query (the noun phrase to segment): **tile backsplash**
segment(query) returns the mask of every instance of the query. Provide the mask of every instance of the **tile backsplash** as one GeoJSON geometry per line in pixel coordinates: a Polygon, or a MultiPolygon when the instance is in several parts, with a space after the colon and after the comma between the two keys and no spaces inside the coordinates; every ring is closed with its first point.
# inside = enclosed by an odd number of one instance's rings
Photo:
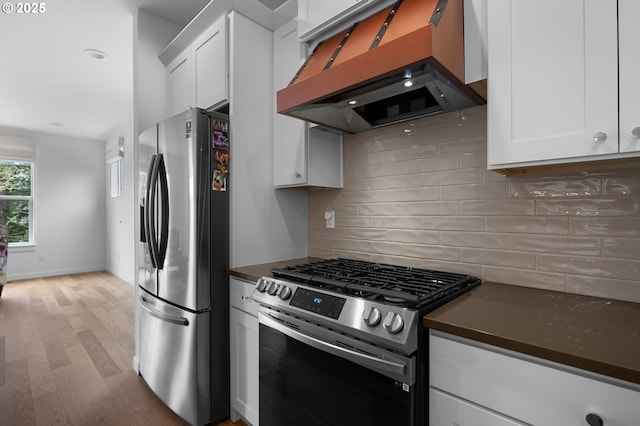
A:
{"type": "Polygon", "coordinates": [[[486,107],[482,106],[344,137],[344,190],[311,191],[309,198],[309,256],[325,258],[344,257],[472,274],[487,281],[640,302],[640,170],[621,170],[522,175],[506,177],[486,169],[486,107]],[[335,210],[335,229],[326,229],[324,217],[325,210],[335,210]]]}

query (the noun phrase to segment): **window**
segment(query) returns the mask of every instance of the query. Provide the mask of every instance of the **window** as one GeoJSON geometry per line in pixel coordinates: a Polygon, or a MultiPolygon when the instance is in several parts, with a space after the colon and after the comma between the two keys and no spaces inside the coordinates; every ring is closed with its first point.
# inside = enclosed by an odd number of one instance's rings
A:
{"type": "Polygon", "coordinates": [[[122,183],[123,175],[122,164],[122,160],[120,157],[119,159],[110,163],[110,190],[111,198],[118,197],[122,195],[123,188],[122,183]]]}
{"type": "Polygon", "coordinates": [[[9,230],[9,246],[34,245],[33,218],[33,189],[34,163],[22,161],[12,161],[0,160],[0,223],[6,225],[9,230]]]}

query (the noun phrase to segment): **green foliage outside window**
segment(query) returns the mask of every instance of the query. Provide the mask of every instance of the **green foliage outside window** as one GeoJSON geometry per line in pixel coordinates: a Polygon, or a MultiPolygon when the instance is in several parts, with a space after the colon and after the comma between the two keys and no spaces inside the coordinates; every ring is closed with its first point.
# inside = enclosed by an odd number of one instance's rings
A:
{"type": "Polygon", "coordinates": [[[9,243],[30,243],[30,234],[29,230],[30,222],[30,213],[32,202],[32,164],[24,162],[16,162],[0,161],[0,224],[6,225],[9,230],[9,243]]]}

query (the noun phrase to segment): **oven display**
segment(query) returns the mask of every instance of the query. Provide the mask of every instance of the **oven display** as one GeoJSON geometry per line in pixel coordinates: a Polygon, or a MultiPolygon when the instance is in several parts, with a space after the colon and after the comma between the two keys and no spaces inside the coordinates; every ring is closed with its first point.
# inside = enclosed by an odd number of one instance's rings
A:
{"type": "Polygon", "coordinates": [[[338,319],[346,300],[345,298],[338,297],[298,287],[290,303],[291,306],[297,307],[308,311],[335,319],[338,319]]]}

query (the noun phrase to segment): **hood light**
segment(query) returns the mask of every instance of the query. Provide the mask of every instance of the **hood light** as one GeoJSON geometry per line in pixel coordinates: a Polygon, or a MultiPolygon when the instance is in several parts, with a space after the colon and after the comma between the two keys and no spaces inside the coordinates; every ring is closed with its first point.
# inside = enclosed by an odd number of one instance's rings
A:
{"type": "Polygon", "coordinates": [[[404,81],[403,86],[409,88],[407,87],[412,87],[414,83],[413,82],[412,80],[408,79],[404,81]]]}
{"type": "Polygon", "coordinates": [[[351,105],[356,105],[357,103],[357,101],[353,99],[352,99],[348,101],[348,104],[351,105]]]}

